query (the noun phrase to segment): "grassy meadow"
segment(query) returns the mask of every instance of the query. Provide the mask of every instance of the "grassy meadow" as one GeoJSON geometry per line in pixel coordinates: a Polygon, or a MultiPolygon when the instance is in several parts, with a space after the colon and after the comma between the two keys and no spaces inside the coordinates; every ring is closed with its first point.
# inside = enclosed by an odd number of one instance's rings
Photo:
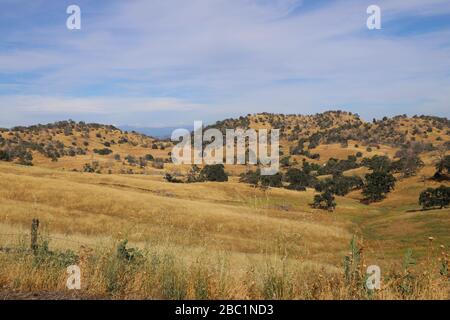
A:
{"type": "Polygon", "coordinates": [[[448,175],[440,181],[434,179],[437,161],[447,154],[450,142],[449,121],[445,118],[405,115],[365,122],[357,114],[341,111],[331,111],[314,115],[289,115],[261,113],[217,122],[212,126],[221,130],[229,128],[280,128],[280,146],[283,180],[275,187],[257,187],[239,181],[239,175],[255,168],[242,165],[224,165],[229,178],[227,182],[170,183],[166,175],[186,182],[192,168],[188,165],[176,166],[169,161],[173,143],[106,125],[67,121],[44,125],[0,129],[0,203],[0,298],[33,296],[54,298],[179,299],[446,299],[450,297],[449,285],[450,209],[423,210],[417,201],[422,191],[448,184],[448,175]],[[289,169],[306,170],[306,164],[315,169],[306,174],[320,182],[333,179],[333,171],[321,171],[332,162],[346,165],[338,171],[344,176],[365,179],[371,169],[362,162],[375,156],[386,156],[393,162],[399,159],[416,159],[410,155],[417,156],[421,163],[410,177],[395,171],[395,188],[381,201],[364,204],[360,186],[344,196],[335,196],[336,207],[334,211],[315,209],[310,206],[318,192],[316,184],[307,184],[306,191],[288,190],[289,169]],[[371,265],[379,265],[382,273],[381,290],[366,290],[366,268],[371,265]],[[74,264],[81,268],[81,290],[68,291],[66,267],[74,264]],[[38,249],[30,253],[30,227],[33,218],[40,220],[38,249]]]}
{"type": "Polygon", "coordinates": [[[449,280],[439,273],[445,252],[450,245],[450,217],[448,209],[421,212],[416,200],[420,191],[437,183],[415,177],[398,183],[395,191],[382,202],[368,206],[360,203],[357,194],[337,198],[338,205],[334,213],[313,209],[309,206],[315,193],[312,189],[302,192],[273,188],[263,190],[239,183],[234,176],[226,183],[171,184],[164,181],[161,173],[142,175],[96,174],[65,171],[39,167],[30,167],[0,162],[0,246],[17,248],[12,252],[0,252],[0,284],[4,291],[35,292],[55,292],[85,297],[114,298],[134,298],[251,299],[268,298],[291,299],[348,299],[361,298],[398,299],[449,299],[449,280]],[[373,293],[364,290],[365,268],[373,263],[382,267],[383,289],[373,293]],[[43,244],[43,251],[34,256],[27,253],[31,218],[38,218],[41,222],[39,242],[43,244]],[[82,271],[82,290],[73,293],[66,289],[66,264],[77,263],[82,271]],[[362,257],[357,259],[350,254],[349,243],[355,235],[362,257]],[[347,255],[353,263],[351,277],[342,264],[347,255]],[[411,257],[404,255],[413,248],[411,257]]]}

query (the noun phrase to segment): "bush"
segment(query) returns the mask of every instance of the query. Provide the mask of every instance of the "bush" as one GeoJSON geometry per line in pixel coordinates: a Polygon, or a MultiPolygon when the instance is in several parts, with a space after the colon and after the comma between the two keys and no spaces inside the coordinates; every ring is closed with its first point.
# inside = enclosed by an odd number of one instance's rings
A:
{"type": "Polygon", "coordinates": [[[283,157],[280,161],[281,168],[282,167],[289,167],[290,163],[290,156],[287,156],[283,157]]]}
{"type": "Polygon", "coordinates": [[[424,162],[420,159],[419,154],[424,150],[426,146],[420,143],[415,143],[406,148],[403,148],[396,153],[396,158],[399,158],[399,160],[392,162],[392,169],[396,172],[401,172],[404,177],[414,176],[418,170],[424,166],[424,162]]]}
{"type": "Polygon", "coordinates": [[[137,164],[137,160],[134,156],[130,155],[127,155],[125,158],[130,165],[134,165],[137,164]]]}
{"type": "Polygon", "coordinates": [[[390,159],[386,156],[378,156],[376,155],[371,158],[364,158],[362,161],[362,165],[374,171],[390,172],[392,169],[392,163],[390,159]]]}
{"type": "Polygon", "coordinates": [[[353,169],[360,167],[360,166],[356,161],[356,157],[349,156],[348,159],[344,160],[340,160],[333,158],[331,158],[325,163],[326,164],[318,169],[318,174],[321,175],[334,174],[353,169]]]}
{"type": "Polygon", "coordinates": [[[65,268],[78,262],[79,257],[71,250],[62,251],[58,250],[53,251],[49,249],[49,243],[47,240],[43,240],[39,245],[33,257],[33,263],[35,267],[52,267],[65,268]]]}
{"type": "Polygon", "coordinates": [[[317,179],[309,174],[310,171],[308,166],[304,167],[304,169],[302,170],[294,168],[289,169],[286,174],[286,178],[289,183],[288,189],[296,190],[300,191],[307,190],[304,188],[314,186],[316,183],[317,179]]]}
{"type": "Polygon", "coordinates": [[[205,165],[201,171],[200,172],[200,179],[203,181],[209,181],[224,182],[228,181],[228,176],[225,171],[224,169],[224,165],[222,164],[216,164],[212,165],[205,165]]]}
{"type": "Polygon", "coordinates": [[[93,149],[94,153],[96,153],[100,155],[108,155],[112,153],[112,150],[107,148],[102,148],[104,149],[93,149]]]}
{"type": "Polygon", "coordinates": [[[282,187],[282,174],[278,172],[279,173],[277,173],[273,175],[261,175],[260,178],[261,185],[265,187],[282,187]]]}
{"type": "Polygon", "coordinates": [[[86,163],[83,168],[83,172],[94,173],[100,173],[100,166],[98,162],[99,161],[94,161],[91,163],[86,163]]]}
{"type": "Polygon", "coordinates": [[[157,169],[163,169],[164,167],[164,160],[161,158],[158,158],[154,159],[154,160],[152,164],[153,167],[157,169]]]}
{"type": "Polygon", "coordinates": [[[182,183],[183,181],[179,179],[178,179],[171,174],[170,173],[166,173],[164,179],[169,182],[172,183],[182,183]]]}
{"type": "Polygon", "coordinates": [[[450,155],[447,155],[438,160],[435,167],[436,167],[437,173],[441,174],[441,173],[445,172],[450,173],[450,155]]]}
{"type": "Polygon", "coordinates": [[[314,196],[314,200],[312,204],[311,205],[313,208],[322,209],[330,211],[334,210],[336,206],[335,198],[332,193],[328,190],[320,194],[314,196]]]}
{"type": "Polygon", "coordinates": [[[357,176],[346,177],[341,174],[333,175],[333,178],[329,178],[318,182],[315,187],[316,191],[320,192],[329,191],[334,194],[341,196],[345,196],[347,194],[351,191],[359,189],[363,186],[363,182],[361,178],[357,176]]]}
{"type": "Polygon", "coordinates": [[[125,239],[118,244],[117,249],[117,258],[126,262],[133,263],[138,263],[143,262],[144,258],[143,254],[139,249],[135,248],[127,248],[128,241],[129,240],[125,239]]]}
{"type": "Polygon", "coordinates": [[[240,176],[240,180],[238,181],[250,184],[256,187],[259,184],[261,175],[260,174],[260,169],[255,170],[257,171],[253,171],[251,170],[241,174],[240,176]]]}

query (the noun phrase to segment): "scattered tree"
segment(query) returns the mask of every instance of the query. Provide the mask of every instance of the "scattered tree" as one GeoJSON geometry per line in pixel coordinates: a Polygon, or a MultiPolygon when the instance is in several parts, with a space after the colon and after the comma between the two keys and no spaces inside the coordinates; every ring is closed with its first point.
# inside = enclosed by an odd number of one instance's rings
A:
{"type": "Polygon", "coordinates": [[[385,198],[390,191],[394,189],[396,179],[393,175],[387,172],[381,171],[377,171],[368,174],[364,177],[366,181],[362,189],[362,193],[365,201],[370,202],[380,201],[385,198]]]}
{"type": "Polygon", "coordinates": [[[314,196],[314,200],[312,204],[310,205],[314,208],[323,209],[325,210],[332,211],[335,209],[336,205],[335,198],[332,193],[332,192],[328,190],[319,194],[314,196]]]}
{"type": "Polygon", "coordinates": [[[425,190],[420,194],[419,199],[419,203],[423,209],[437,208],[441,209],[450,205],[450,188],[443,185],[439,186],[441,187],[435,188],[429,188],[425,190]]]}

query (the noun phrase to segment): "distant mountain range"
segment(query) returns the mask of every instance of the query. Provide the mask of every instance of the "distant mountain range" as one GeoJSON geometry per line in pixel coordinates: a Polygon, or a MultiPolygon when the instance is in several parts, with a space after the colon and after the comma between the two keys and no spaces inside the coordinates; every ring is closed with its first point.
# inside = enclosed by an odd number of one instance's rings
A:
{"type": "Polygon", "coordinates": [[[181,128],[188,129],[186,130],[192,131],[194,126],[190,125],[181,125],[177,127],[142,127],[136,126],[124,125],[122,126],[118,126],[121,130],[130,132],[133,131],[153,137],[163,139],[170,138],[171,135],[174,130],[181,128]]]}

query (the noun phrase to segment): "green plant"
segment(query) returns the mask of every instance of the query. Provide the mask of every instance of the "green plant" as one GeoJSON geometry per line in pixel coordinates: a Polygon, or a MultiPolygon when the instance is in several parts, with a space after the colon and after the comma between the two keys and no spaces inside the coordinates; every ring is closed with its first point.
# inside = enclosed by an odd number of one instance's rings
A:
{"type": "Polygon", "coordinates": [[[328,190],[327,190],[322,193],[314,196],[314,199],[312,204],[310,205],[314,208],[327,210],[332,211],[335,209],[336,205],[335,198],[332,193],[328,190]]]}
{"type": "Polygon", "coordinates": [[[117,249],[117,258],[120,260],[125,261],[129,263],[140,263],[144,260],[144,256],[140,249],[134,248],[127,248],[128,241],[129,240],[125,239],[118,244],[117,249]]]}
{"type": "Polygon", "coordinates": [[[408,296],[413,294],[415,285],[416,277],[412,271],[412,267],[416,265],[416,261],[413,256],[413,252],[412,249],[407,249],[404,256],[402,265],[403,271],[398,287],[399,290],[402,296],[405,298],[408,296]]]}
{"type": "Polygon", "coordinates": [[[160,282],[162,297],[165,299],[181,300],[186,298],[187,294],[187,281],[184,273],[176,265],[176,260],[171,256],[167,255],[162,258],[161,267],[162,268],[159,281],[160,282]]]}
{"type": "Polygon", "coordinates": [[[224,165],[222,164],[215,164],[213,165],[205,165],[200,172],[200,179],[203,181],[210,181],[223,182],[228,181],[228,176],[225,171],[224,169],[224,165]]]}
{"type": "Polygon", "coordinates": [[[48,267],[65,268],[71,265],[76,264],[79,258],[72,250],[67,250],[63,251],[57,250],[50,250],[48,240],[43,240],[38,246],[33,256],[33,265],[36,267],[48,267]]]}
{"type": "Polygon", "coordinates": [[[450,188],[443,185],[439,186],[441,187],[435,188],[429,188],[420,193],[419,200],[419,204],[425,209],[433,208],[437,207],[437,208],[441,209],[450,205],[450,188]]]}
{"type": "Polygon", "coordinates": [[[394,189],[396,179],[393,175],[387,172],[383,171],[376,171],[372,173],[366,174],[365,179],[366,181],[362,189],[362,193],[366,202],[372,202],[379,201],[385,198],[390,191],[394,189]]]}

